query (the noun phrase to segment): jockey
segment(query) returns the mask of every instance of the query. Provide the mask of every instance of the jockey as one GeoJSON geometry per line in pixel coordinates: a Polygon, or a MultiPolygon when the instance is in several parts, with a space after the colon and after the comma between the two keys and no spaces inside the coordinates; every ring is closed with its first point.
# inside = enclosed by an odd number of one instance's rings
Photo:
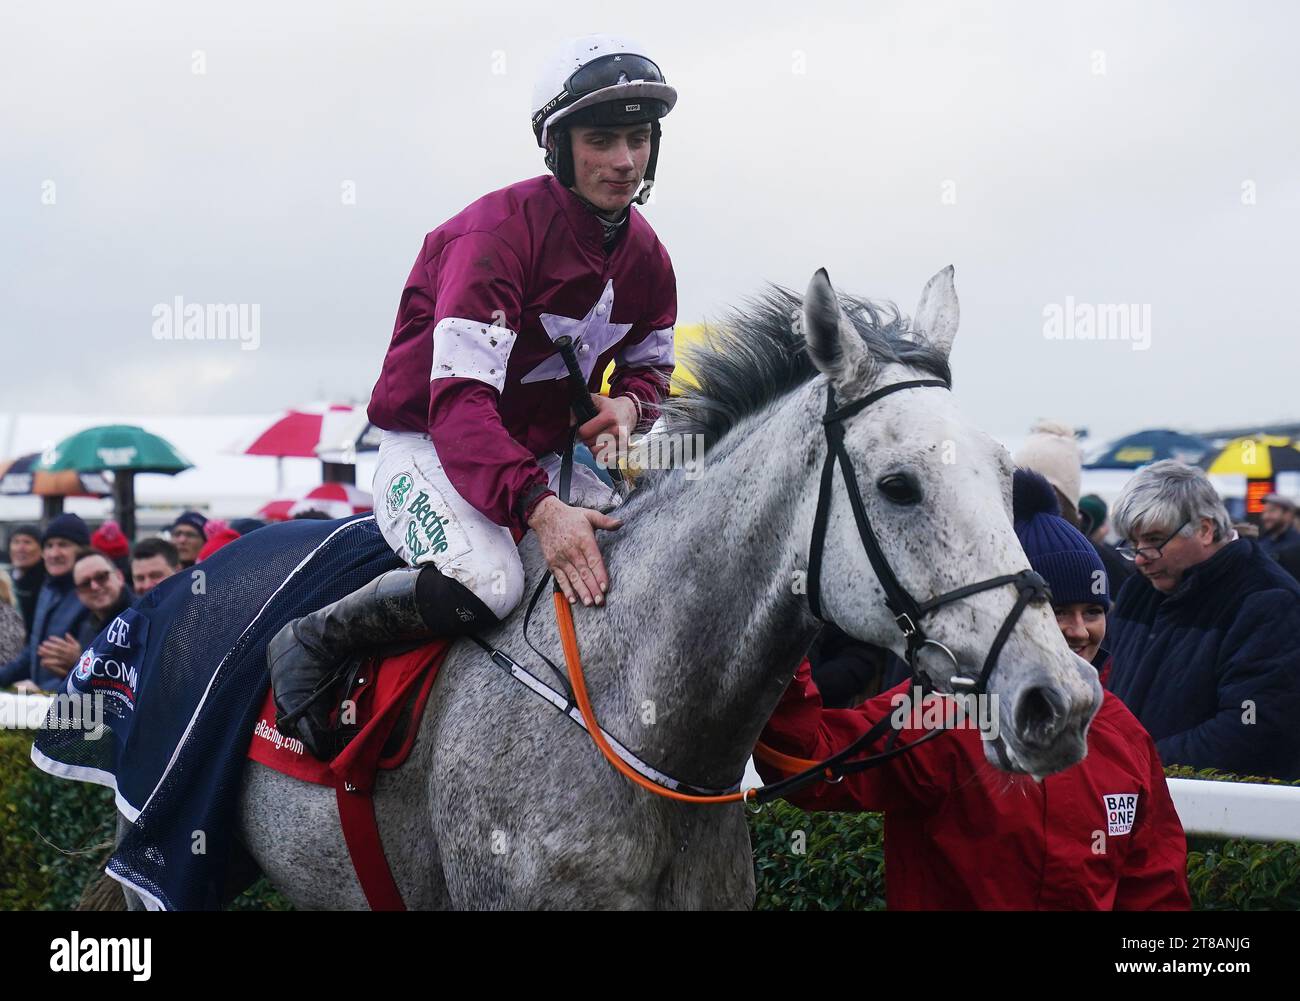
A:
{"type": "Polygon", "coordinates": [[[279,727],[323,759],[332,756],[328,701],[311,697],[350,655],[371,648],[477,631],[503,620],[521,600],[526,586],[516,544],[529,528],[537,534],[542,554],[570,602],[602,605],[609,581],[593,530],[616,530],[622,523],[606,514],[618,498],[589,468],[574,464],[570,505],[552,492],[571,425],[568,373],[553,341],[570,336],[589,389],[598,389],[609,362],[614,362],[610,396],[592,395],[598,415],[577,429],[583,442],[645,429],[654,421],[672,371],[677,289],[669,255],[636,207],[648,199],[659,155],[660,123],[678,96],[644,48],[622,37],[595,35],[569,41],[547,66],[534,91],[532,129],[550,173],[514,184],[481,198],[426,236],[402,295],[392,339],[369,405],[369,419],[383,430],[374,482],[375,516],[383,537],[409,567],[389,572],[345,598],[283,627],[267,647],[279,727]]]}

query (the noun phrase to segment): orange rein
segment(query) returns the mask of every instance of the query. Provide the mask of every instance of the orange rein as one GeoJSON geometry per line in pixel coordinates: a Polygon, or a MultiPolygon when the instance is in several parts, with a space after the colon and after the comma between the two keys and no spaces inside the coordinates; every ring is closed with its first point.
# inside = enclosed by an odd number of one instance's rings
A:
{"type": "MultiPolygon", "coordinates": [[[[665,788],[649,780],[633,769],[611,749],[596,719],[585,683],[571,608],[564,594],[557,590],[553,596],[564,655],[574,693],[574,698],[585,721],[588,732],[601,753],[618,772],[640,787],[660,796],[686,802],[705,804],[720,804],[745,801],[757,793],[755,789],[742,792],[712,796],[686,794],[665,788]]],[[[821,762],[785,755],[758,741],[753,753],[755,757],[790,774],[795,774],[817,766],[821,762]]],[[[828,768],[827,777],[832,776],[828,768]]]]}
{"type": "Polygon", "coordinates": [[[569,603],[563,593],[557,590],[553,596],[565,659],[574,693],[574,698],[585,721],[587,730],[599,750],[614,768],[632,782],[654,794],[679,801],[701,804],[723,804],[743,801],[753,796],[757,790],[718,795],[691,795],[667,789],[647,779],[632,768],[611,749],[600,728],[590,701],[581,665],[575,628],[569,603]]]}

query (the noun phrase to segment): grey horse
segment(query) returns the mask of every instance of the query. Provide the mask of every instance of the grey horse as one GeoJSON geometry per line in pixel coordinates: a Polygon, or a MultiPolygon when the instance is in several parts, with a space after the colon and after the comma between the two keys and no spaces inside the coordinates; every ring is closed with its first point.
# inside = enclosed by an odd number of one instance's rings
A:
{"type": "MultiPolygon", "coordinates": [[[[612,582],[607,606],[573,609],[591,697],[602,726],[654,768],[695,786],[721,788],[738,781],[761,730],[818,628],[805,597],[809,542],[826,444],[821,423],[828,380],[843,402],[899,380],[948,376],[948,357],[959,318],[951,267],[929,281],[910,326],[896,311],[840,296],[819,271],[803,299],[773,289],[721,327],[692,365],[700,385],[666,410],[663,434],[701,436],[706,449],[699,476],[676,470],[650,474],[619,510],[624,526],[600,539],[612,582]]],[[[446,657],[407,764],[378,778],[375,806],[386,854],[408,908],[748,908],[756,893],[744,807],[674,803],[637,788],[611,769],[581,729],[491,663],[478,647],[463,641],[446,657]]],[[[961,417],[949,391],[925,388],[894,393],[847,421],[847,441],[873,524],[896,574],[912,594],[922,597],[1028,567],[1010,519],[1010,462],[1004,449],[961,417]],[[877,486],[889,473],[906,476],[920,495],[915,503],[897,504],[877,486]]],[[[1053,773],[1083,758],[1087,726],[1102,697],[1095,672],[1068,649],[1048,607],[1029,605],[1003,651],[988,688],[997,701],[1000,738],[988,744],[988,760],[1036,777],[1053,773]]],[[[366,906],[343,841],[331,789],[300,783],[250,761],[241,796],[240,839],[270,881],[300,909],[358,909],[366,906]]],[[[903,652],[902,640],[863,551],[841,481],[837,477],[821,579],[823,613],[854,637],[903,652]]],[[[927,620],[927,632],[977,670],[1015,599],[1015,589],[1000,586],[947,605],[927,620]]],[[[539,673],[546,671],[524,642],[521,612],[484,637],[539,673]]],[[[555,618],[545,602],[531,629],[532,641],[562,663],[555,618]]],[[[534,539],[527,537],[520,552],[531,582],[546,571],[534,539]]]]}

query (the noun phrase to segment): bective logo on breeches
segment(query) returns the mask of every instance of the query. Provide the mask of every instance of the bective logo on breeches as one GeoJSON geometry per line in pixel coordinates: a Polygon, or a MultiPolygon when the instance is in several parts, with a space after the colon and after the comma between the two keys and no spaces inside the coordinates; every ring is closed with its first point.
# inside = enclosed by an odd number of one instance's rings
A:
{"type": "Polygon", "coordinates": [[[407,472],[401,472],[391,479],[386,491],[386,501],[387,511],[390,517],[395,517],[399,515],[405,504],[407,496],[413,486],[413,477],[407,472]]]}
{"type": "Polygon", "coordinates": [[[406,510],[412,517],[407,527],[405,541],[409,554],[410,561],[414,562],[427,553],[439,554],[446,551],[448,547],[445,526],[450,523],[450,517],[440,517],[430,504],[430,497],[427,491],[421,489],[406,510]]]}

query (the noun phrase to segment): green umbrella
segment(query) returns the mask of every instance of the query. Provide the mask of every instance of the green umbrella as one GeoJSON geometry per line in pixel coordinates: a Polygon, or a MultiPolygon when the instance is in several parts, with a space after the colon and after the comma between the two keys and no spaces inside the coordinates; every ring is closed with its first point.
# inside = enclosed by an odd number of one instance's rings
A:
{"type": "Polygon", "coordinates": [[[117,520],[128,539],[135,538],[134,474],[145,472],[162,473],[172,475],[193,466],[165,439],[132,425],[108,425],[89,428],[64,439],[43,455],[36,469],[47,471],[74,470],[78,472],[114,471],[114,495],[117,520]]]}
{"type": "Polygon", "coordinates": [[[111,470],[127,470],[133,472],[153,472],[175,474],[193,466],[165,439],[132,425],[106,425],[89,428],[65,438],[52,449],[43,454],[39,469],[48,471],[75,470],[79,472],[111,470]]]}

